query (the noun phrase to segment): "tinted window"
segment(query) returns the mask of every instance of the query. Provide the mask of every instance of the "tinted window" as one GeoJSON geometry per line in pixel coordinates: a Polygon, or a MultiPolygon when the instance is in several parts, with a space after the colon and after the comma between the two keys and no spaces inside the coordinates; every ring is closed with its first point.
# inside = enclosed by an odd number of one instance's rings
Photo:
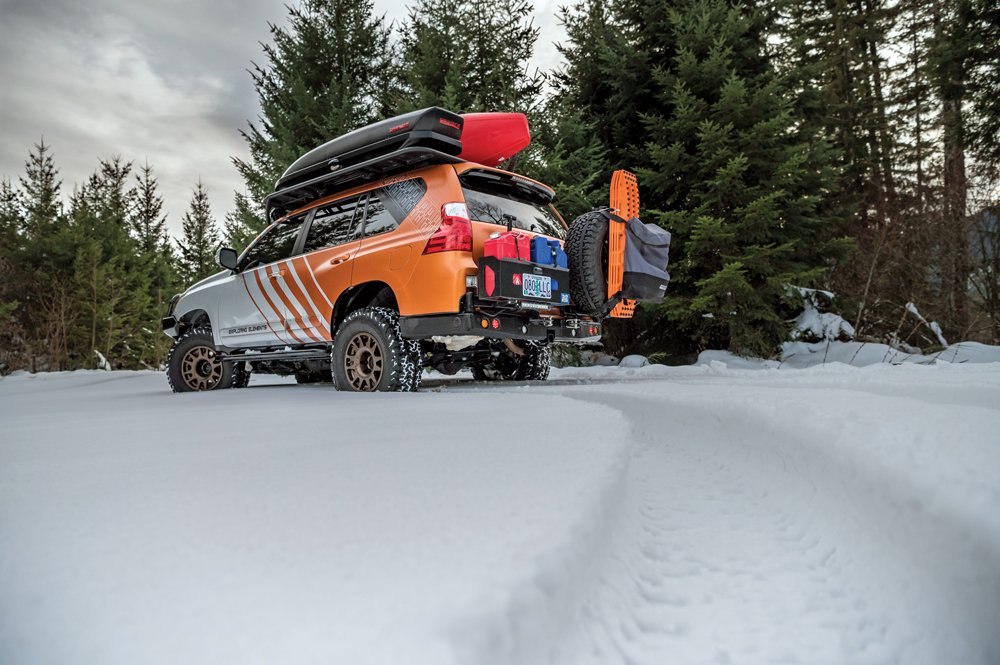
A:
{"type": "Polygon", "coordinates": [[[373,192],[368,201],[367,209],[364,228],[364,233],[366,237],[383,233],[393,230],[398,227],[398,222],[387,208],[385,201],[385,193],[380,196],[378,192],[373,192]]]}
{"type": "Polygon", "coordinates": [[[366,195],[361,195],[327,205],[317,210],[309,229],[303,251],[307,253],[313,251],[342,244],[360,238],[362,200],[366,195]]]}
{"type": "Polygon", "coordinates": [[[278,224],[268,229],[247,252],[244,258],[243,265],[244,270],[271,263],[291,255],[305,216],[303,215],[278,224]]]}
{"type": "Polygon", "coordinates": [[[506,225],[509,220],[514,228],[559,238],[564,238],[565,228],[550,205],[518,198],[514,195],[513,190],[507,191],[502,189],[491,191],[486,187],[481,187],[463,181],[463,190],[470,216],[473,220],[495,224],[506,225]]]}
{"type": "Polygon", "coordinates": [[[427,189],[426,184],[422,179],[416,178],[389,184],[375,191],[382,203],[392,216],[398,226],[413,210],[426,193],[427,189]]]}

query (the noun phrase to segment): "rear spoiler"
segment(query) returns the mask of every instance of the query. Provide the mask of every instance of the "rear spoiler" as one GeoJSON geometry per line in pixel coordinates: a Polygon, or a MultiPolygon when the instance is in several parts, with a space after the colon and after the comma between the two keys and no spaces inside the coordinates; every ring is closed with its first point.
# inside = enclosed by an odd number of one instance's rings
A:
{"type": "Polygon", "coordinates": [[[468,182],[473,186],[478,182],[487,184],[498,189],[507,189],[517,193],[518,197],[535,203],[546,204],[551,203],[555,196],[554,190],[537,182],[510,172],[482,168],[472,168],[460,174],[459,178],[463,183],[468,182]]]}

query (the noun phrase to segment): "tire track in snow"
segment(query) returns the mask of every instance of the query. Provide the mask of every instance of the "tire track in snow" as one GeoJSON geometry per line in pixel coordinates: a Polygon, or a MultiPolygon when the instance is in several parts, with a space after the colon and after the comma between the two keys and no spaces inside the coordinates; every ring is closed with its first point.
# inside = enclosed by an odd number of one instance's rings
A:
{"type": "MultiPolygon", "coordinates": [[[[630,425],[634,448],[628,476],[633,501],[623,504],[613,552],[583,606],[584,624],[555,651],[537,662],[824,663],[995,663],[1000,661],[1000,643],[994,631],[1000,620],[1000,556],[996,536],[922,495],[930,488],[915,485],[904,475],[844,448],[844,437],[879,436],[869,421],[853,426],[822,420],[794,430],[778,426],[760,406],[707,402],[701,394],[689,399],[649,399],[637,391],[580,388],[563,394],[621,411],[630,425]]],[[[871,408],[887,407],[894,397],[871,408]]]]}

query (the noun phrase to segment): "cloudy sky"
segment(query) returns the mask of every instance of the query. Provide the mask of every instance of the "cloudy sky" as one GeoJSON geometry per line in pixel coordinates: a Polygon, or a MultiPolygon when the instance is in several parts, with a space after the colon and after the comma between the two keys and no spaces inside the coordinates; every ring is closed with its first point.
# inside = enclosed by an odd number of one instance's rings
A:
{"type": "MultiPolygon", "coordinates": [[[[221,221],[231,204],[233,190],[242,186],[229,157],[247,154],[238,130],[257,115],[256,98],[247,69],[252,60],[262,61],[260,42],[268,39],[267,22],[284,22],[284,2],[273,0],[0,0],[0,176],[17,179],[32,144],[42,137],[51,145],[68,194],[73,182],[81,182],[95,169],[98,158],[116,155],[138,163],[148,160],[158,176],[171,230],[177,233],[194,184],[199,178],[208,186],[216,218],[221,221]]],[[[545,69],[558,58],[552,43],[563,36],[555,15],[560,0],[537,0],[535,24],[542,28],[534,64],[545,69]]],[[[403,0],[375,0],[376,11],[397,22],[406,15],[403,0]]]]}

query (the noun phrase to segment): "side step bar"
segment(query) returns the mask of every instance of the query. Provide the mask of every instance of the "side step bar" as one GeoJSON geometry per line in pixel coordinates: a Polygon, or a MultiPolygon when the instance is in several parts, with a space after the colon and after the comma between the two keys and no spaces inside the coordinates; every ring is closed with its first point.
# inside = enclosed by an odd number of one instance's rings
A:
{"type": "Polygon", "coordinates": [[[321,349],[311,349],[265,352],[241,352],[237,353],[223,354],[222,358],[224,361],[247,362],[270,361],[277,360],[295,362],[295,361],[318,360],[328,360],[330,357],[330,351],[326,349],[321,349]]]}

